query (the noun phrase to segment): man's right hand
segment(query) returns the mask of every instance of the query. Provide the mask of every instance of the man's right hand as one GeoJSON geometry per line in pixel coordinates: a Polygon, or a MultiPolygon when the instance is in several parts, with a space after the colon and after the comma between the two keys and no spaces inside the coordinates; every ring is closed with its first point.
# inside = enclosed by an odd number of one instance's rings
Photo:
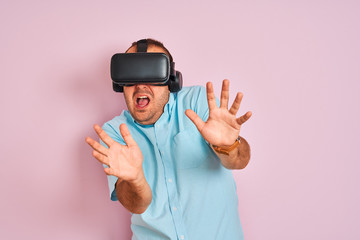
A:
{"type": "Polygon", "coordinates": [[[86,142],[94,149],[93,156],[100,162],[110,167],[104,169],[106,174],[118,177],[116,184],[116,194],[118,199],[123,205],[126,208],[133,213],[140,214],[146,211],[152,200],[152,191],[145,178],[142,166],[143,160],[143,156],[139,147],[132,137],[126,125],[122,123],[119,128],[126,145],[123,145],[115,141],[98,125],[94,125],[94,129],[100,138],[109,148],[105,147],[98,142],[89,137],[86,138],[86,142]]]}
{"type": "Polygon", "coordinates": [[[108,168],[104,168],[105,174],[112,175],[118,177],[120,181],[125,181],[136,184],[139,182],[144,180],[143,170],[142,168],[143,156],[141,151],[134,139],[132,137],[126,125],[122,123],[119,128],[126,145],[122,145],[111,138],[100,126],[96,124],[94,128],[97,134],[100,138],[108,147],[108,148],[105,147],[98,142],[87,136],[86,141],[93,149],[93,156],[100,162],[108,166],[108,168]]]}

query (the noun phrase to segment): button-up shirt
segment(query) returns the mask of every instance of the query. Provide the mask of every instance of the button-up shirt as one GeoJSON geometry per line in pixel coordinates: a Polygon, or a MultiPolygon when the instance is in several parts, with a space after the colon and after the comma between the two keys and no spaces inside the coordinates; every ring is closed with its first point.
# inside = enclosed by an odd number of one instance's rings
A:
{"type": "MultiPolygon", "coordinates": [[[[169,101],[164,108],[164,112],[154,125],[141,125],[134,120],[128,111],[124,111],[118,116],[104,124],[103,128],[116,142],[126,145],[119,131],[119,125],[124,122],[129,129],[130,133],[141,149],[143,156],[143,168],[145,177],[152,190],[152,202],[143,214],[132,214],[131,221],[131,227],[133,234],[132,239],[149,240],[169,239],[214,240],[243,240],[243,234],[239,219],[238,206],[238,201],[234,179],[231,171],[223,167],[219,159],[191,121],[185,114],[185,109],[192,109],[206,122],[209,113],[205,88],[198,86],[193,87],[185,87],[177,93],[170,93],[169,101]]],[[[118,179],[114,176],[108,176],[111,200],[117,201],[115,189],[115,184],[118,179]]]]}

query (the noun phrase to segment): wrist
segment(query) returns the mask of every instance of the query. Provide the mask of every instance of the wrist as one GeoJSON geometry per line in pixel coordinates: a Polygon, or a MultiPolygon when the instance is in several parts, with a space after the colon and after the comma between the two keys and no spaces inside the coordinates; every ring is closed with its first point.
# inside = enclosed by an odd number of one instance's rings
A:
{"type": "Polygon", "coordinates": [[[147,183],[142,167],[138,174],[134,179],[129,179],[127,182],[132,185],[137,187],[138,186],[144,186],[142,185],[147,184],[147,183]]]}
{"type": "Polygon", "coordinates": [[[229,155],[231,151],[232,151],[237,148],[240,144],[240,136],[238,136],[238,137],[232,145],[228,146],[221,146],[211,145],[214,151],[221,154],[229,155]]]}
{"type": "Polygon", "coordinates": [[[146,179],[143,172],[142,167],[141,169],[135,176],[135,173],[132,177],[124,178],[118,177],[116,184],[121,184],[119,183],[125,182],[129,185],[133,186],[134,187],[139,187],[147,183],[146,179]]]}

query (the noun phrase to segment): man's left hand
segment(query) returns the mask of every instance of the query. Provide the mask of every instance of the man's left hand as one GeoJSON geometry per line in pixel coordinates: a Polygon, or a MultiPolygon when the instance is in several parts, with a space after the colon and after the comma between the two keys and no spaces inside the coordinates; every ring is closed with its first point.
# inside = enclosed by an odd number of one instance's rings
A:
{"type": "Polygon", "coordinates": [[[235,141],[239,135],[241,126],[244,123],[251,117],[252,113],[249,111],[240,117],[236,119],[236,115],[238,111],[243,97],[242,93],[238,92],[236,97],[230,109],[228,109],[229,95],[229,80],[224,80],[222,86],[221,96],[220,101],[220,107],[217,107],[212,83],[208,82],[206,86],[207,92],[207,97],[209,109],[209,117],[205,123],[193,110],[189,109],[186,110],[185,113],[189,118],[196,126],[200,133],[204,138],[208,142],[213,145],[222,146],[231,146],[235,141]]]}

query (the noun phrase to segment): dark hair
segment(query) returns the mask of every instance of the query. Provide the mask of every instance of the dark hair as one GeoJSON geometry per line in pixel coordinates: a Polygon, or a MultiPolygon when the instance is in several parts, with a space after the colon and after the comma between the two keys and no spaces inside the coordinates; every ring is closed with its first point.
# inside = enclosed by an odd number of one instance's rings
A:
{"type": "MultiPolygon", "coordinates": [[[[147,44],[150,45],[156,46],[162,48],[166,53],[169,57],[170,61],[173,62],[173,59],[170,53],[167,48],[163,45],[163,43],[157,40],[149,38],[145,39],[147,40],[147,44]]],[[[131,48],[135,46],[137,49],[137,41],[135,42],[133,42],[131,46],[125,51],[125,53],[131,48]]]]}

